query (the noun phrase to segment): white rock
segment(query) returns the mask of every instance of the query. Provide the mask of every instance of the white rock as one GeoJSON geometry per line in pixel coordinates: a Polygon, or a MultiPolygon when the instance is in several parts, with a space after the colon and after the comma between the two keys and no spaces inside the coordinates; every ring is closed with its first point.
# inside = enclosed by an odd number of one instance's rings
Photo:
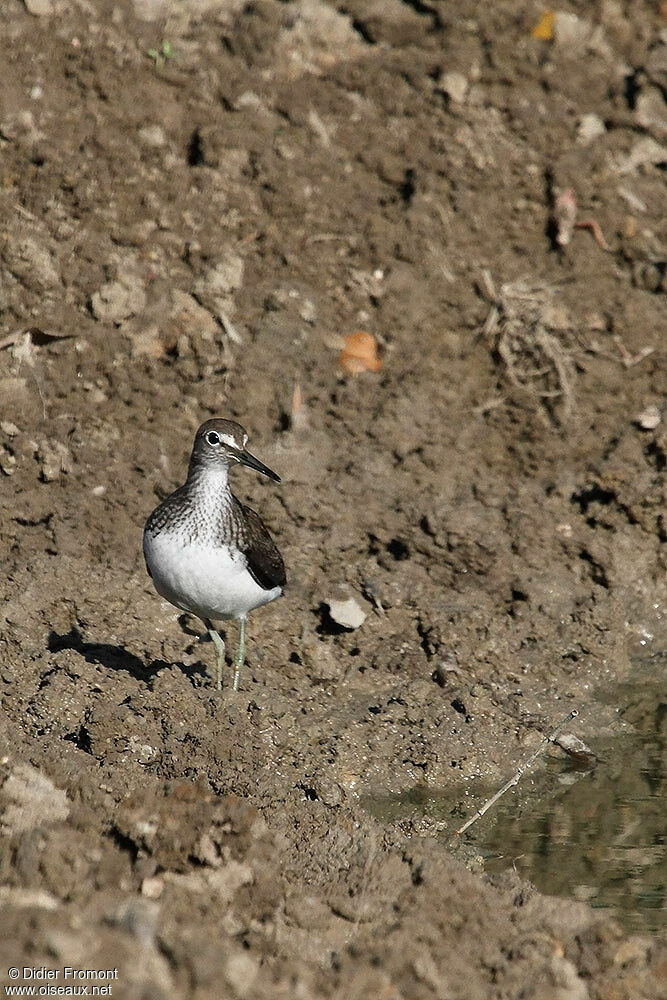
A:
{"type": "Polygon", "coordinates": [[[657,87],[648,87],[641,93],[637,99],[635,110],[635,118],[641,126],[648,129],[652,128],[663,135],[667,134],[667,114],[665,108],[665,102],[661,90],[657,87]]]}
{"type": "Polygon", "coordinates": [[[588,21],[581,19],[576,15],[565,11],[556,11],[554,21],[554,44],[559,48],[566,48],[571,51],[583,49],[591,36],[592,26],[588,21]]]}
{"type": "Polygon", "coordinates": [[[29,13],[35,16],[47,16],[53,13],[53,0],[25,0],[25,6],[29,13]]]}
{"type": "Polygon", "coordinates": [[[158,899],[162,894],[164,890],[164,880],[158,876],[144,878],[141,887],[141,894],[146,898],[153,900],[158,899]]]}
{"type": "Polygon", "coordinates": [[[156,148],[164,146],[166,141],[166,137],[164,129],[158,124],[141,127],[138,131],[138,135],[140,139],[145,145],[156,148]]]}
{"type": "Polygon", "coordinates": [[[342,627],[350,630],[354,630],[360,627],[365,621],[367,616],[355,598],[351,596],[346,598],[339,599],[333,598],[329,598],[326,602],[329,608],[330,614],[334,622],[342,627]]]}
{"type": "Polygon", "coordinates": [[[661,412],[657,405],[651,404],[635,418],[635,421],[642,430],[653,430],[657,428],[661,422],[661,412]]]}
{"type": "Polygon", "coordinates": [[[588,145],[600,136],[606,132],[606,128],[601,118],[597,114],[590,113],[582,116],[579,123],[577,131],[577,141],[583,145],[588,145]]]}
{"type": "Polygon", "coordinates": [[[439,82],[439,87],[453,103],[462,104],[465,100],[469,86],[468,81],[464,75],[458,72],[452,71],[442,75],[439,82]]]}

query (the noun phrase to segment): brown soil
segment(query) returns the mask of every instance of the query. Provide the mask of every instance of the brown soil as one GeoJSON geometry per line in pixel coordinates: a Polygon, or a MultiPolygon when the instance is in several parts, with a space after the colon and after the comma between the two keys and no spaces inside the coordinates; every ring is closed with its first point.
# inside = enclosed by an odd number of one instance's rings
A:
{"type": "Polygon", "coordinates": [[[647,998],[664,997],[666,951],[657,939],[627,937],[611,919],[573,901],[544,898],[512,875],[487,880],[409,822],[379,823],[363,809],[363,798],[479,776],[499,782],[572,707],[582,713],[575,730],[590,744],[614,727],[614,705],[591,707],[596,686],[628,680],[635,651],[656,648],[665,606],[665,395],[664,116],[665,6],[643,0],[563,7],[555,41],[534,39],[540,3],[189,0],[5,0],[1,8],[0,469],[2,770],[1,965],[62,969],[118,968],[112,996],[156,998],[647,998]],[[194,428],[215,413],[246,425],[254,452],[284,477],[281,487],[239,470],[235,491],[263,514],[283,552],[290,582],[286,597],[252,616],[242,692],[212,690],[213,646],[198,642],[199,624],[159,601],[142,566],[141,531],[148,512],[183,479],[194,428]],[[384,353],[382,372],[343,377],[336,366],[340,336],[362,328],[375,334],[384,353]],[[600,223],[609,251],[586,229],[556,230],[556,199],[571,186],[581,220],[600,223]],[[368,616],[356,631],[335,626],[325,602],[346,587],[368,616]],[[293,421],[296,384],[305,402],[293,421]]]}

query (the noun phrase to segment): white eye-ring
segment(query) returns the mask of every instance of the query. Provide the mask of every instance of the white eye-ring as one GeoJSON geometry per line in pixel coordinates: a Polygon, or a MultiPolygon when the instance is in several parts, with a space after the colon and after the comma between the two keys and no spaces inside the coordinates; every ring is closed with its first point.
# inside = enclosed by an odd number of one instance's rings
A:
{"type": "Polygon", "coordinates": [[[215,431],[209,431],[206,435],[206,440],[208,444],[212,446],[216,446],[220,444],[220,435],[215,431]]]}

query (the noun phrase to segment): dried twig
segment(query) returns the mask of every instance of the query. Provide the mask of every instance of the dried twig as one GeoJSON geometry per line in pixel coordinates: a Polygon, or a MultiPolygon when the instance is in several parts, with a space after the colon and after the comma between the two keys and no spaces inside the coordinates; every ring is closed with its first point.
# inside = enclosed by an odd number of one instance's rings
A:
{"type": "Polygon", "coordinates": [[[597,221],[593,219],[589,219],[579,221],[574,224],[574,228],[579,229],[590,229],[598,245],[606,252],[612,252],[611,248],[607,242],[597,221]]]}
{"type": "Polygon", "coordinates": [[[556,727],[549,735],[545,736],[535,751],[524,763],[520,765],[510,779],[461,827],[454,832],[452,839],[459,837],[491,808],[509,789],[517,784],[523,774],[534,762],[550,742],[554,742],[568,723],[578,716],[578,710],[572,710],[556,727]]]}
{"type": "Polygon", "coordinates": [[[647,346],[641,349],[636,355],[632,355],[627,349],[618,335],[614,335],[613,339],[618,348],[621,355],[621,359],[624,366],[628,368],[632,367],[639,363],[654,352],[655,348],[652,346],[647,346]]]}

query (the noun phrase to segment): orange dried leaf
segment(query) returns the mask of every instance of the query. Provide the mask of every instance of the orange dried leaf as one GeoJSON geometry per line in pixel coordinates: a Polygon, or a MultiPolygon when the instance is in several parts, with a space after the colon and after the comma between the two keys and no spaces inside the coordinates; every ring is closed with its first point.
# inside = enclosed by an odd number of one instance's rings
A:
{"type": "Polygon", "coordinates": [[[377,342],[371,333],[360,331],[353,334],[346,335],[343,339],[345,346],[338,359],[339,366],[348,374],[356,375],[364,371],[378,372],[384,364],[378,356],[377,342]]]}
{"type": "Polygon", "coordinates": [[[531,34],[533,38],[544,41],[552,41],[554,37],[555,13],[550,10],[546,10],[543,14],[538,22],[532,30],[531,34]]]}

